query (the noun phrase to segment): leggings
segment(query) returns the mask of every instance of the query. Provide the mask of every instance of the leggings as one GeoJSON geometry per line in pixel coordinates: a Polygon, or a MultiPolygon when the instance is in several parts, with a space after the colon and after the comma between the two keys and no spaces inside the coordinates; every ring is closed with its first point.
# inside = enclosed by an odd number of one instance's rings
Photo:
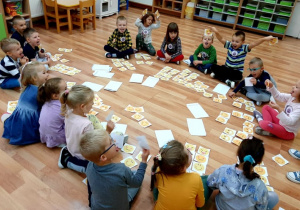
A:
{"type": "Polygon", "coordinates": [[[156,52],[154,48],[151,43],[146,44],[145,42],[144,44],[144,40],[142,35],[141,34],[137,34],[136,39],[136,48],[139,50],[144,50],[148,52],[151,56],[153,56],[157,53],[156,52]]]}
{"type": "MultiPolygon", "coordinates": [[[[174,58],[170,60],[170,62],[174,62],[181,61],[184,59],[184,56],[181,54],[179,55],[174,58]]],[[[158,56],[162,58],[166,58],[165,57],[164,53],[160,50],[158,50],[157,53],[158,56]]]]}
{"type": "Polygon", "coordinates": [[[259,124],[262,129],[267,131],[281,139],[286,140],[293,140],[295,136],[293,132],[288,132],[283,126],[279,124],[279,120],[276,116],[278,115],[278,112],[274,109],[269,106],[270,105],[264,105],[262,109],[263,120],[260,121],[259,124]]]}

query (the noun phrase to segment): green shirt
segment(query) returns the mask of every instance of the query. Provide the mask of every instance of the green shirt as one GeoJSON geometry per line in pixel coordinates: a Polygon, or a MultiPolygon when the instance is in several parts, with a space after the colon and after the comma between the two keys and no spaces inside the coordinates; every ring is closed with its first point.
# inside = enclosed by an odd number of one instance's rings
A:
{"type": "Polygon", "coordinates": [[[208,48],[207,49],[203,47],[203,43],[202,45],[201,43],[195,51],[193,56],[194,58],[194,60],[199,60],[198,58],[199,56],[201,61],[202,59],[202,63],[203,65],[208,64],[217,64],[217,59],[216,50],[212,45],[208,48]]]}

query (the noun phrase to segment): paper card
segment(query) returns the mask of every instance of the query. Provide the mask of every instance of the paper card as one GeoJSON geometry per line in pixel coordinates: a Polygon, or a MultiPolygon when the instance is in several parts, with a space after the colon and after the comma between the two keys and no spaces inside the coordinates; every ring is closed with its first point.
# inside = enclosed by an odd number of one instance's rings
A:
{"type": "Polygon", "coordinates": [[[72,49],[65,49],[65,52],[72,52],[72,49]]]}
{"type": "Polygon", "coordinates": [[[204,125],[202,119],[197,119],[187,118],[187,122],[190,134],[196,136],[206,136],[206,133],[204,125]]]}
{"type": "Polygon", "coordinates": [[[101,104],[99,108],[100,109],[103,111],[107,111],[111,106],[103,104],[101,104]]]}
{"type": "Polygon", "coordinates": [[[235,107],[240,108],[242,107],[242,103],[237,102],[233,102],[233,104],[231,104],[235,107]]]}
{"type": "Polygon", "coordinates": [[[206,92],[204,92],[203,95],[205,97],[210,98],[214,95],[213,94],[206,92]]]}
{"type": "Polygon", "coordinates": [[[255,124],[248,121],[245,121],[243,124],[243,126],[246,126],[250,128],[254,128],[255,124]]]}
{"type": "Polygon", "coordinates": [[[116,123],[121,120],[121,118],[113,114],[111,118],[111,121],[115,123],[116,123]]]}
{"type": "Polygon", "coordinates": [[[199,154],[206,155],[204,156],[209,156],[210,150],[210,149],[205,148],[201,146],[200,146],[197,152],[199,154]]]}
{"type": "Polygon", "coordinates": [[[188,108],[195,118],[200,118],[209,117],[209,116],[199,103],[190,103],[192,104],[187,104],[187,108],[188,108]]]}
{"type": "Polygon", "coordinates": [[[129,70],[125,67],[122,67],[117,69],[122,72],[129,70]]]}
{"type": "Polygon", "coordinates": [[[213,100],[214,102],[222,104],[222,99],[214,97],[213,100]]]}
{"type": "MultiPolygon", "coordinates": [[[[142,152],[141,150],[135,158],[141,162],[142,162],[142,152]]],[[[151,155],[149,155],[147,159],[147,161],[148,163],[151,158],[151,155]]]]}
{"type": "Polygon", "coordinates": [[[237,131],[233,129],[228,128],[226,127],[223,132],[224,133],[230,136],[234,137],[237,131]]]}
{"type": "Polygon", "coordinates": [[[94,94],[94,99],[93,100],[94,104],[100,104],[100,102],[104,101],[97,95],[99,94],[94,94]]]}
{"type": "Polygon", "coordinates": [[[174,137],[171,130],[155,130],[156,137],[158,142],[159,148],[163,147],[164,145],[170,141],[174,140],[174,137]]]}
{"type": "Polygon", "coordinates": [[[247,127],[248,126],[243,126],[243,132],[248,133],[246,134],[251,134],[253,137],[253,128],[247,127]]]}
{"type": "Polygon", "coordinates": [[[245,103],[246,101],[244,98],[240,97],[239,97],[235,99],[235,101],[241,103],[245,103]]]}
{"type": "Polygon", "coordinates": [[[194,161],[197,161],[198,162],[206,165],[208,162],[208,156],[207,156],[200,154],[195,154],[194,161]]]}
{"type": "Polygon", "coordinates": [[[155,13],[157,19],[158,18],[160,17],[160,14],[158,10],[157,9],[155,13]]]}
{"type": "Polygon", "coordinates": [[[230,89],[230,87],[226,85],[219,83],[213,90],[213,92],[215,92],[222,95],[226,95],[227,93],[230,89]]]}
{"type": "Polygon", "coordinates": [[[144,75],[142,74],[132,74],[130,79],[129,82],[136,83],[142,83],[143,81],[144,75]]]}
{"type": "MultiPolygon", "coordinates": [[[[269,191],[273,191],[274,193],[274,188],[270,186],[266,186],[267,190],[269,191]]],[[[285,210],[283,208],[279,207],[279,210],[285,210]]]]}
{"type": "Polygon", "coordinates": [[[187,141],[185,144],[185,147],[191,152],[193,153],[191,154],[194,154],[196,150],[196,145],[188,143],[187,141]]]}
{"type": "Polygon", "coordinates": [[[289,163],[289,161],[288,161],[280,154],[277,155],[271,158],[280,166],[283,166],[289,163]]]}
{"type": "Polygon", "coordinates": [[[253,122],[254,118],[253,116],[246,114],[244,114],[243,117],[244,119],[250,122],[253,122]]]}
{"type": "Polygon", "coordinates": [[[254,169],[255,172],[260,175],[264,176],[268,176],[267,168],[262,166],[255,166],[254,169]]]}
{"type": "Polygon", "coordinates": [[[111,133],[110,135],[113,140],[115,140],[115,143],[118,148],[123,148],[124,142],[124,134],[120,132],[111,132],[111,133]]]}
{"type": "Polygon", "coordinates": [[[132,118],[138,121],[139,121],[145,118],[144,117],[144,116],[138,113],[136,113],[130,117],[132,117],[132,118]]]}
{"type": "Polygon", "coordinates": [[[245,86],[253,86],[253,84],[250,80],[254,77],[247,77],[243,80],[245,81],[245,86]]]}
{"type": "Polygon", "coordinates": [[[153,63],[152,61],[146,61],[145,64],[150,65],[154,64],[153,63]]]}
{"type": "Polygon", "coordinates": [[[114,111],[111,111],[107,116],[105,119],[107,122],[111,120],[113,115],[114,115],[114,111]]]}
{"type": "Polygon", "coordinates": [[[159,80],[160,79],[150,76],[141,84],[144,86],[152,87],[152,88],[156,85],[159,80]]]}
{"type": "Polygon", "coordinates": [[[144,108],[142,107],[134,107],[134,112],[139,112],[137,113],[144,112],[144,108]]]}
{"type": "Polygon", "coordinates": [[[136,68],[132,66],[133,67],[126,67],[130,70],[136,70],[136,68]]]}
{"type": "Polygon", "coordinates": [[[269,45],[274,45],[278,43],[278,37],[274,37],[273,39],[269,41],[269,45]]]}
{"type": "Polygon", "coordinates": [[[139,144],[140,147],[144,149],[148,149],[149,151],[150,147],[145,136],[139,136],[135,138],[138,140],[139,144]]]}
{"type": "Polygon", "coordinates": [[[16,108],[18,101],[18,100],[14,101],[8,101],[7,109],[7,113],[13,113],[13,112],[16,108]]]}
{"type": "Polygon", "coordinates": [[[231,114],[230,113],[221,111],[219,115],[225,118],[230,119],[231,114]]]}
{"type": "Polygon", "coordinates": [[[204,36],[212,36],[213,34],[211,30],[209,29],[205,29],[204,32],[204,36]]]}
{"type": "Polygon", "coordinates": [[[66,82],[67,86],[68,90],[69,89],[73,86],[76,85],[76,82],[66,82]]]}
{"type": "Polygon", "coordinates": [[[242,139],[247,139],[248,137],[248,133],[240,131],[238,131],[236,135],[237,136],[241,138],[242,139]]]}
{"type": "Polygon", "coordinates": [[[216,121],[221,122],[219,123],[226,124],[228,121],[228,119],[223,117],[219,115],[216,119],[216,121]]]}
{"type": "Polygon", "coordinates": [[[238,111],[233,110],[232,112],[232,116],[238,117],[239,118],[243,118],[243,113],[238,111]]]}
{"type": "Polygon", "coordinates": [[[114,73],[108,73],[101,70],[98,70],[94,72],[93,75],[99,77],[105,78],[109,78],[109,79],[113,77],[114,75],[114,73]]]}
{"type": "Polygon", "coordinates": [[[121,150],[124,152],[129,154],[133,154],[136,148],[136,146],[125,143],[121,150]]]}
{"type": "Polygon", "coordinates": [[[142,12],[142,16],[146,15],[148,13],[148,9],[146,9],[142,12]]]}
{"type": "Polygon", "coordinates": [[[197,172],[199,175],[204,175],[206,170],[206,164],[204,164],[197,162],[193,161],[192,170],[193,171],[197,172]]]}
{"type": "Polygon", "coordinates": [[[96,110],[91,109],[88,114],[89,115],[96,115],[100,112],[94,111],[96,110]]]}
{"type": "Polygon", "coordinates": [[[260,178],[264,183],[266,185],[270,185],[268,180],[267,176],[265,176],[261,175],[260,178]]]}
{"type": "Polygon", "coordinates": [[[228,99],[227,98],[226,95],[222,95],[218,94],[218,98],[224,100],[228,99]]]}
{"type": "Polygon", "coordinates": [[[249,106],[245,106],[245,110],[249,111],[250,112],[254,112],[256,110],[255,107],[249,106]]]}
{"type": "Polygon", "coordinates": [[[243,140],[239,138],[235,137],[234,137],[232,141],[232,143],[238,146],[240,146],[240,145],[243,140]]]}
{"type": "Polygon", "coordinates": [[[110,65],[105,65],[95,64],[92,66],[92,70],[95,71],[100,70],[106,72],[110,72],[112,68],[113,67],[108,66],[110,65]]]}
{"type": "Polygon", "coordinates": [[[97,92],[101,90],[101,89],[105,86],[94,83],[90,82],[85,82],[81,85],[83,85],[90,88],[94,91],[97,92]]]}
{"type": "Polygon", "coordinates": [[[70,61],[66,59],[61,59],[60,62],[65,63],[70,61]]]}
{"type": "Polygon", "coordinates": [[[124,165],[130,168],[132,168],[136,166],[137,164],[135,160],[134,160],[132,156],[131,156],[129,157],[128,157],[124,159],[121,161],[119,162],[126,164],[124,165]]]}
{"type": "Polygon", "coordinates": [[[129,104],[125,109],[125,110],[130,112],[134,112],[134,107],[133,106],[129,104]]]}
{"type": "Polygon", "coordinates": [[[118,90],[122,84],[122,82],[112,81],[110,81],[105,87],[104,89],[109,91],[113,91],[114,92],[118,90]]]}
{"type": "MultiPolygon", "coordinates": [[[[115,127],[111,133],[115,133],[117,132],[125,134],[126,133],[127,125],[125,124],[120,124],[116,123],[115,126],[115,127]]],[[[105,127],[105,130],[107,126],[107,122],[101,122],[101,123],[104,129],[105,127]]]]}
{"type": "Polygon", "coordinates": [[[136,63],[140,65],[145,63],[143,62],[145,61],[136,61],[136,63]]]}
{"type": "Polygon", "coordinates": [[[58,48],[58,51],[63,52],[64,52],[66,48],[58,48]]]}
{"type": "Polygon", "coordinates": [[[200,88],[204,89],[208,89],[210,87],[207,85],[203,84],[199,86],[201,87],[200,88]]]}
{"type": "Polygon", "coordinates": [[[255,107],[255,103],[254,105],[253,101],[246,101],[244,102],[245,106],[248,106],[255,107]]]}
{"type": "Polygon", "coordinates": [[[141,126],[145,128],[151,126],[152,124],[146,119],[142,119],[144,120],[139,121],[139,123],[141,126]]]}
{"type": "Polygon", "coordinates": [[[145,60],[150,60],[152,58],[148,56],[143,56],[145,60]]]}
{"type": "Polygon", "coordinates": [[[81,181],[86,185],[87,185],[87,178],[86,178],[81,181]]]}
{"type": "Polygon", "coordinates": [[[233,137],[228,135],[224,133],[222,133],[219,138],[222,140],[227,142],[230,143],[232,142],[233,137]]]}

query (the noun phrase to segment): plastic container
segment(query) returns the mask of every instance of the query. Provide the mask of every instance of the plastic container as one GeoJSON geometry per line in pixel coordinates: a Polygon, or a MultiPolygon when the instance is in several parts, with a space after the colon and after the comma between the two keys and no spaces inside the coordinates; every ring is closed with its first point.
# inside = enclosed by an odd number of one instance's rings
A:
{"type": "Polygon", "coordinates": [[[284,34],[285,30],[286,30],[286,26],[278,25],[277,24],[274,28],[274,32],[284,34]]]}
{"type": "Polygon", "coordinates": [[[257,28],[263,30],[268,30],[270,25],[269,23],[261,22],[259,22],[257,28]]]}
{"type": "Polygon", "coordinates": [[[197,3],[196,8],[204,9],[208,9],[208,5],[202,4],[198,4],[197,3]]]}
{"type": "Polygon", "coordinates": [[[216,20],[221,21],[222,14],[220,13],[218,13],[214,12],[212,16],[212,19],[216,20]]]}
{"type": "Polygon", "coordinates": [[[291,15],[291,11],[287,10],[281,9],[279,12],[280,15],[289,16],[291,15]]]}
{"type": "Polygon", "coordinates": [[[245,11],[244,16],[250,18],[254,18],[255,17],[255,13],[247,12],[246,13],[245,11]]]}
{"type": "Polygon", "coordinates": [[[227,15],[226,22],[231,23],[233,23],[234,25],[236,17],[235,16],[227,15]]]}
{"type": "Polygon", "coordinates": [[[285,24],[285,26],[288,22],[289,18],[281,17],[277,17],[276,22],[281,24],[285,24]]]}
{"type": "Polygon", "coordinates": [[[262,9],[263,12],[273,13],[274,8],[272,7],[265,7],[263,8],[262,9]]]}
{"type": "Polygon", "coordinates": [[[201,17],[207,18],[208,16],[208,11],[206,10],[200,10],[199,15],[201,17]]]}
{"type": "Polygon", "coordinates": [[[280,3],[280,5],[289,6],[293,6],[293,1],[282,0],[280,3]]]}
{"type": "Polygon", "coordinates": [[[191,2],[188,2],[187,6],[185,10],[185,18],[188,19],[193,19],[194,7],[195,3],[191,2]]]}
{"type": "Polygon", "coordinates": [[[274,0],[265,0],[266,3],[270,3],[275,4],[277,2],[274,0]]]}
{"type": "Polygon", "coordinates": [[[225,2],[225,0],[215,0],[216,3],[219,3],[224,4],[225,2]]]}
{"type": "Polygon", "coordinates": [[[260,20],[270,22],[271,20],[271,18],[269,17],[264,16],[260,16],[259,20],[260,18],[260,20]]]}
{"type": "Polygon", "coordinates": [[[242,22],[242,25],[249,27],[252,27],[254,21],[255,20],[251,19],[244,18],[242,22]]]}
{"type": "Polygon", "coordinates": [[[237,15],[237,11],[236,10],[228,9],[226,12],[231,15],[237,15]]]}
{"type": "Polygon", "coordinates": [[[223,9],[219,7],[213,6],[212,7],[213,11],[218,12],[222,12],[223,9]]]}
{"type": "Polygon", "coordinates": [[[22,0],[5,0],[3,1],[4,3],[4,9],[7,16],[11,16],[20,15],[24,14],[22,12],[22,0]]]}
{"type": "Polygon", "coordinates": [[[229,5],[234,6],[239,6],[239,1],[231,0],[230,0],[229,5]]]}
{"type": "Polygon", "coordinates": [[[257,5],[255,4],[247,4],[246,7],[247,9],[251,9],[255,10],[257,7],[257,5]]]}

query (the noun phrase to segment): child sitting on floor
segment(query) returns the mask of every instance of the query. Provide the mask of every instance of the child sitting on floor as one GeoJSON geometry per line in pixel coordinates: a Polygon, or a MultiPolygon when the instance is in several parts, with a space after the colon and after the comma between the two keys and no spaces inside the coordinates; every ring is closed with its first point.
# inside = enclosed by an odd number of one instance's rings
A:
{"type": "Polygon", "coordinates": [[[166,35],[161,46],[161,49],[157,51],[157,55],[158,55],[157,59],[160,60],[162,60],[167,63],[169,62],[173,62],[177,64],[180,64],[180,61],[184,59],[184,56],[182,55],[181,42],[180,38],[179,37],[179,31],[178,26],[176,23],[172,22],[168,25],[166,35]],[[166,50],[165,48],[166,46],[166,50]]]}
{"type": "Polygon", "coordinates": [[[116,146],[114,141],[105,130],[95,130],[86,132],[80,141],[80,151],[83,157],[90,161],[87,167],[86,172],[88,183],[90,205],[91,209],[118,209],[129,210],[130,202],[132,202],[140,187],[143,181],[147,165],[147,159],[150,153],[150,150],[143,149],[142,160],[136,172],[133,172],[122,163],[114,163],[113,160],[117,155],[119,150],[116,146]]]}
{"type": "Polygon", "coordinates": [[[246,139],[242,141],[238,149],[237,154],[239,160],[237,164],[229,165],[224,165],[217,169],[210,175],[208,177],[207,182],[208,186],[214,189],[219,189],[219,193],[215,198],[217,209],[227,210],[238,209],[246,209],[250,210],[259,209],[273,209],[278,202],[278,195],[274,192],[268,191],[264,183],[260,178],[260,176],[252,170],[256,165],[261,163],[265,152],[263,141],[254,137],[251,139],[246,139]]]}
{"type": "Polygon", "coordinates": [[[264,70],[263,62],[260,58],[256,57],[249,62],[249,66],[248,70],[250,71],[250,75],[245,79],[241,81],[237,87],[231,92],[228,95],[233,98],[238,91],[247,96],[249,98],[255,101],[256,101],[256,105],[261,106],[262,102],[266,102],[270,101],[271,94],[266,90],[265,82],[268,78],[268,80],[272,80],[274,81],[272,77],[269,74],[269,73],[264,70]],[[245,80],[246,80],[249,79],[249,81],[252,85],[251,86],[247,85],[246,86],[245,80]]]}
{"type": "Polygon", "coordinates": [[[15,30],[16,31],[12,34],[11,38],[13,38],[19,41],[22,48],[24,48],[25,44],[26,44],[26,40],[23,33],[24,31],[27,27],[26,22],[24,18],[18,15],[17,15],[12,18],[13,27],[15,30]]]}
{"type": "Polygon", "coordinates": [[[107,45],[104,46],[104,50],[106,50],[105,56],[108,58],[122,58],[129,59],[129,55],[134,53],[134,52],[132,48],[132,42],[130,34],[128,30],[127,29],[127,22],[125,17],[123,16],[118,16],[116,24],[117,25],[117,29],[115,29],[113,33],[109,38],[107,45]]]}
{"type": "Polygon", "coordinates": [[[244,44],[245,40],[245,33],[241,31],[236,31],[232,37],[232,41],[226,41],[216,28],[212,27],[212,31],[215,32],[217,38],[223,45],[224,43],[224,48],[228,49],[225,65],[221,66],[217,65],[213,65],[211,68],[212,74],[211,72],[211,77],[215,78],[221,81],[226,83],[229,87],[234,88],[235,86],[235,82],[240,81],[243,77],[244,62],[247,54],[252,49],[265,41],[271,40],[275,37],[270,36],[258,39],[250,44],[244,44]]]}

